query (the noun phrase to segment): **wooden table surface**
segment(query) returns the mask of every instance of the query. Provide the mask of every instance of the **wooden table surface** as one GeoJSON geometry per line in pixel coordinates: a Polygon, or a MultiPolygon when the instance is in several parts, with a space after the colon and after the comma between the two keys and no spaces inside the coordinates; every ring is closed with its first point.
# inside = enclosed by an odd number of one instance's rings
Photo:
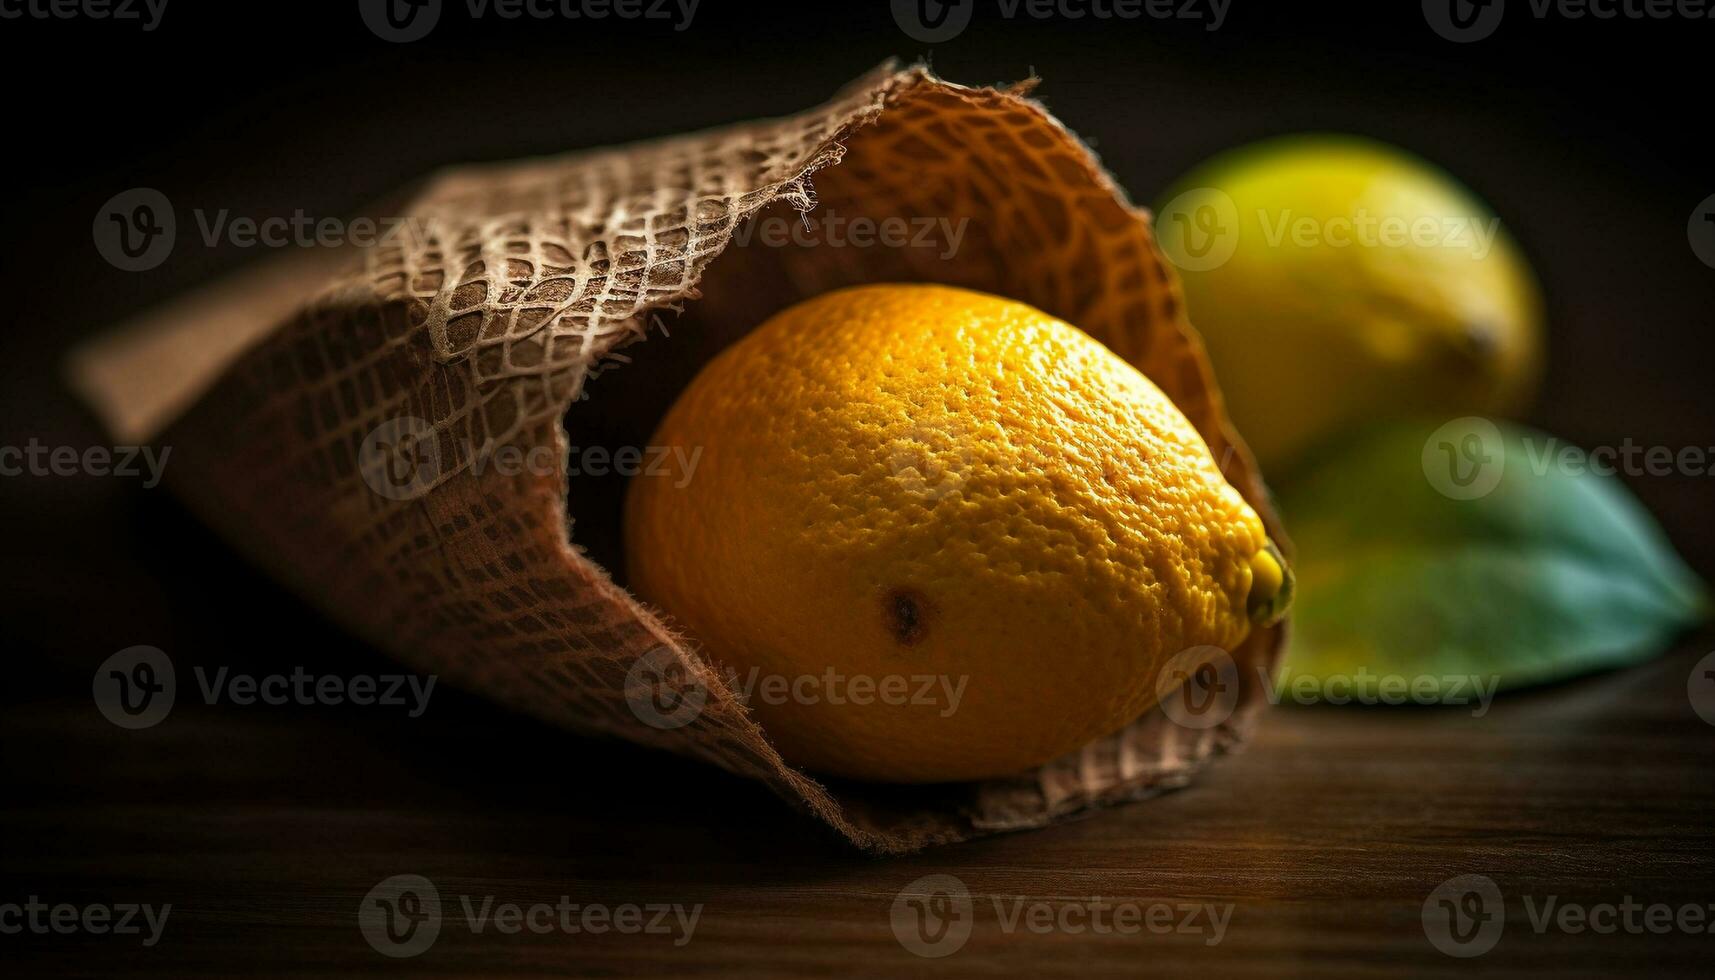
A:
{"type": "MultiPolygon", "coordinates": [[[[888,861],[855,855],[758,787],[686,760],[546,729],[458,691],[436,690],[430,709],[414,720],[377,708],[211,706],[183,696],[162,724],[139,732],[116,728],[69,688],[70,673],[46,674],[56,697],[13,700],[4,713],[3,901],[172,904],[156,945],[145,948],[139,935],[0,934],[7,974],[337,974],[400,970],[448,975],[898,975],[1097,974],[1222,976],[1436,974],[1477,970],[1545,975],[1702,972],[1715,950],[1715,934],[1536,931],[1531,914],[1546,902],[1710,907],[1715,895],[1715,730],[1692,711],[1686,677],[1715,639],[1694,636],[1680,651],[1642,668],[1501,699],[1480,719],[1468,709],[1276,707],[1246,751],[1221,761],[1189,789],[1045,831],[1000,837],[888,861]],[[590,934],[472,931],[461,903],[480,909],[486,895],[494,904],[701,905],[692,933],[590,934]],[[390,959],[368,945],[357,912],[371,887],[398,873],[432,880],[445,910],[434,944],[412,958],[390,959]],[[1503,895],[1504,932],[1489,953],[1456,960],[1429,942],[1423,905],[1440,882],[1469,873],[1489,876],[1503,895]],[[928,874],[954,875],[970,893],[968,941],[944,958],[918,957],[897,938],[892,914],[902,889],[928,874]],[[1138,910],[1214,906],[1222,931],[1200,910],[1187,931],[1078,932],[1090,899],[1138,910]]],[[[389,664],[328,628],[299,660],[382,673],[389,664]]],[[[233,658],[286,657],[265,638],[231,636],[233,658]]],[[[1098,910],[1097,924],[1130,923],[1098,910]]]]}

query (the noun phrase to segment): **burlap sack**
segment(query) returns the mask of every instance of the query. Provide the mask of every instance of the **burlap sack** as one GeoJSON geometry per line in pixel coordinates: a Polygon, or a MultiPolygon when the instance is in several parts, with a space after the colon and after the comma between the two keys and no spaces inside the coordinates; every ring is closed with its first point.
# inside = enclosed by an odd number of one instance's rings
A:
{"type": "Polygon", "coordinates": [[[817,109],[795,116],[624,148],[440,173],[400,211],[418,231],[353,255],[320,250],[278,260],[74,352],[72,378],[121,441],[154,440],[174,447],[168,482],[255,561],[404,662],[567,728],[658,746],[763,782],[864,849],[897,853],[994,832],[1042,827],[1098,805],[1134,800],[1183,784],[1211,754],[1237,743],[1262,705],[1283,630],[1259,630],[1237,651],[1238,709],[1219,727],[1175,725],[1157,708],[1122,732],[1011,780],[925,788],[823,783],[784,764],[717,668],[720,650],[703,651],[623,590],[591,556],[617,562],[618,483],[568,479],[559,467],[507,468],[472,463],[547,446],[562,461],[570,445],[642,445],[676,392],[709,355],[783,306],[838,285],[931,280],[1019,298],[1081,327],[1143,370],[1183,408],[1239,488],[1281,538],[1250,457],[1231,431],[1173,273],[1154,244],[1147,214],[1132,207],[1086,149],[1019,86],[1008,90],[953,86],[920,69],[880,68],[817,109]],[[742,244],[747,221],[803,211],[882,219],[969,218],[959,249],[742,244]],[[372,490],[376,453],[391,464],[399,418],[422,418],[434,435],[413,453],[415,487],[407,495],[372,490]],[[681,711],[674,726],[648,707],[681,711]]]}

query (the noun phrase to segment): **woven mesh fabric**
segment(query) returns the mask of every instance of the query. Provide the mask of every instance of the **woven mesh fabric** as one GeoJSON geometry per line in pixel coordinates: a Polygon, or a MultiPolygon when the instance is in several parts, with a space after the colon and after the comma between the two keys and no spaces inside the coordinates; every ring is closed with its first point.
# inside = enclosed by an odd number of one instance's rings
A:
{"type": "Polygon", "coordinates": [[[173,344],[98,344],[74,360],[74,376],[117,432],[136,432],[163,411],[146,389],[197,392],[160,438],[174,447],[171,485],[256,561],[401,660],[559,725],[658,746],[763,782],[864,849],[895,853],[998,831],[1043,826],[1094,806],[1132,800],[1184,783],[1206,758],[1238,741],[1259,708],[1282,641],[1282,629],[1257,630],[1238,651],[1240,707],[1224,725],[1200,731],[1177,726],[1158,710],[1075,754],[1010,780],[937,787],[828,786],[786,765],[696,644],[632,599],[578,544],[579,499],[556,468],[518,472],[480,464],[508,447],[565,458],[579,416],[651,386],[648,358],[614,371],[661,311],[684,311],[657,344],[695,360],[791,302],[835,286],[874,281],[942,281],[1018,298],[1083,328],[1150,375],[1196,425],[1235,484],[1282,539],[1249,455],[1232,433],[1172,273],[1154,243],[1146,213],[1131,208],[1089,152],[1021,88],[972,90],[885,65],[822,107],[797,116],[601,152],[451,171],[433,178],[405,211],[417,231],[361,253],[335,275],[303,273],[302,304],[280,319],[259,301],[247,321],[256,341],[220,365],[172,355],[204,332],[246,324],[243,289],[224,288],[216,313],[172,320],[173,344]],[[735,231],[762,215],[819,209],[848,216],[969,218],[962,246],[952,256],[924,248],[733,247],[735,231]],[[421,418],[433,429],[433,479],[407,500],[373,492],[359,468],[366,437],[399,417],[421,418]],[[695,691],[706,703],[688,725],[648,725],[626,698],[644,657],[655,681],[695,691]],[[134,392],[145,367],[157,380],[134,392]]]}

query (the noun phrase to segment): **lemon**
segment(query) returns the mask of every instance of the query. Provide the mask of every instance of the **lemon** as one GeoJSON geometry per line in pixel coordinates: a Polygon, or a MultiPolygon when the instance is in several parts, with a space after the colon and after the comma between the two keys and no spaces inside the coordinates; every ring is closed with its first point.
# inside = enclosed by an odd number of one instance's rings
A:
{"type": "Polygon", "coordinates": [[[1505,414],[1526,402],[1537,384],[1542,344],[1542,304],[1536,278],[1518,248],[1488,208],[1439,170],[1393,147],[1350,137],[1304,136],[1265,142],[1218,157],[1184,178],[1156,219],[1165,252],[1181,267],[1190,318],[1206,342],[1233,419],[1267,471],[1280,476],[1314,448],[1368,422],[1411,415],[1505,414]]]}
{"type": "Polygon", "coordinates": [[[1153,705],[1158,673],[1175,654],[1201,644],[1233,649],[1256,623],[1279,616],[1291,582],[1257,515],[1224,478],[1196,429],[1154,384],[1087,334],[1023,304],[960,289],[912,285],[879,285],[831,292],[782,311],[707,364],[671,407],[653,443],[703,455],[689,483],[639,476],[628,489],[625,533],[630,586],[687,630],[713,664],[725,668],[785,760],[810,770],[867,780],[926,783],[1015,775],[1124,727],[1153,705]]]}

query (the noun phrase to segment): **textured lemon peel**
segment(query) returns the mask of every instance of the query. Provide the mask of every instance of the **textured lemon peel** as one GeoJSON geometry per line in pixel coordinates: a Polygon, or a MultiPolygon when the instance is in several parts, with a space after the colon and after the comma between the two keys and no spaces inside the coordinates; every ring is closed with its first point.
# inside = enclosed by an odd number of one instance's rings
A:
{"type": "Polygon", "coordinates": [[[1196,644],[1234,649],[1250,632],[1251,556],[1268,545],[1261,520],[1224,478],[1201,437],[1155,384],[1079,330],[1023,305],[950,287],[890,286],[831,292],[779,314],[706,366],[669,412],[653,442],[707,448],[697,481],[679,493],[657,481],[633,480],[626,521],[632,585],[670,612],[723,660],[769,676],[930,674],[970,680],[959,710],[943,716],[935,705],[751,704],[784,758],[807,768],[873,780],[930,781],[999,777],[1025,770],[1121,728],[1153,705],[1158,671],[1177,653],[1196,644]],[[914,597],[902,617],[899,595],[914,597]]]}

